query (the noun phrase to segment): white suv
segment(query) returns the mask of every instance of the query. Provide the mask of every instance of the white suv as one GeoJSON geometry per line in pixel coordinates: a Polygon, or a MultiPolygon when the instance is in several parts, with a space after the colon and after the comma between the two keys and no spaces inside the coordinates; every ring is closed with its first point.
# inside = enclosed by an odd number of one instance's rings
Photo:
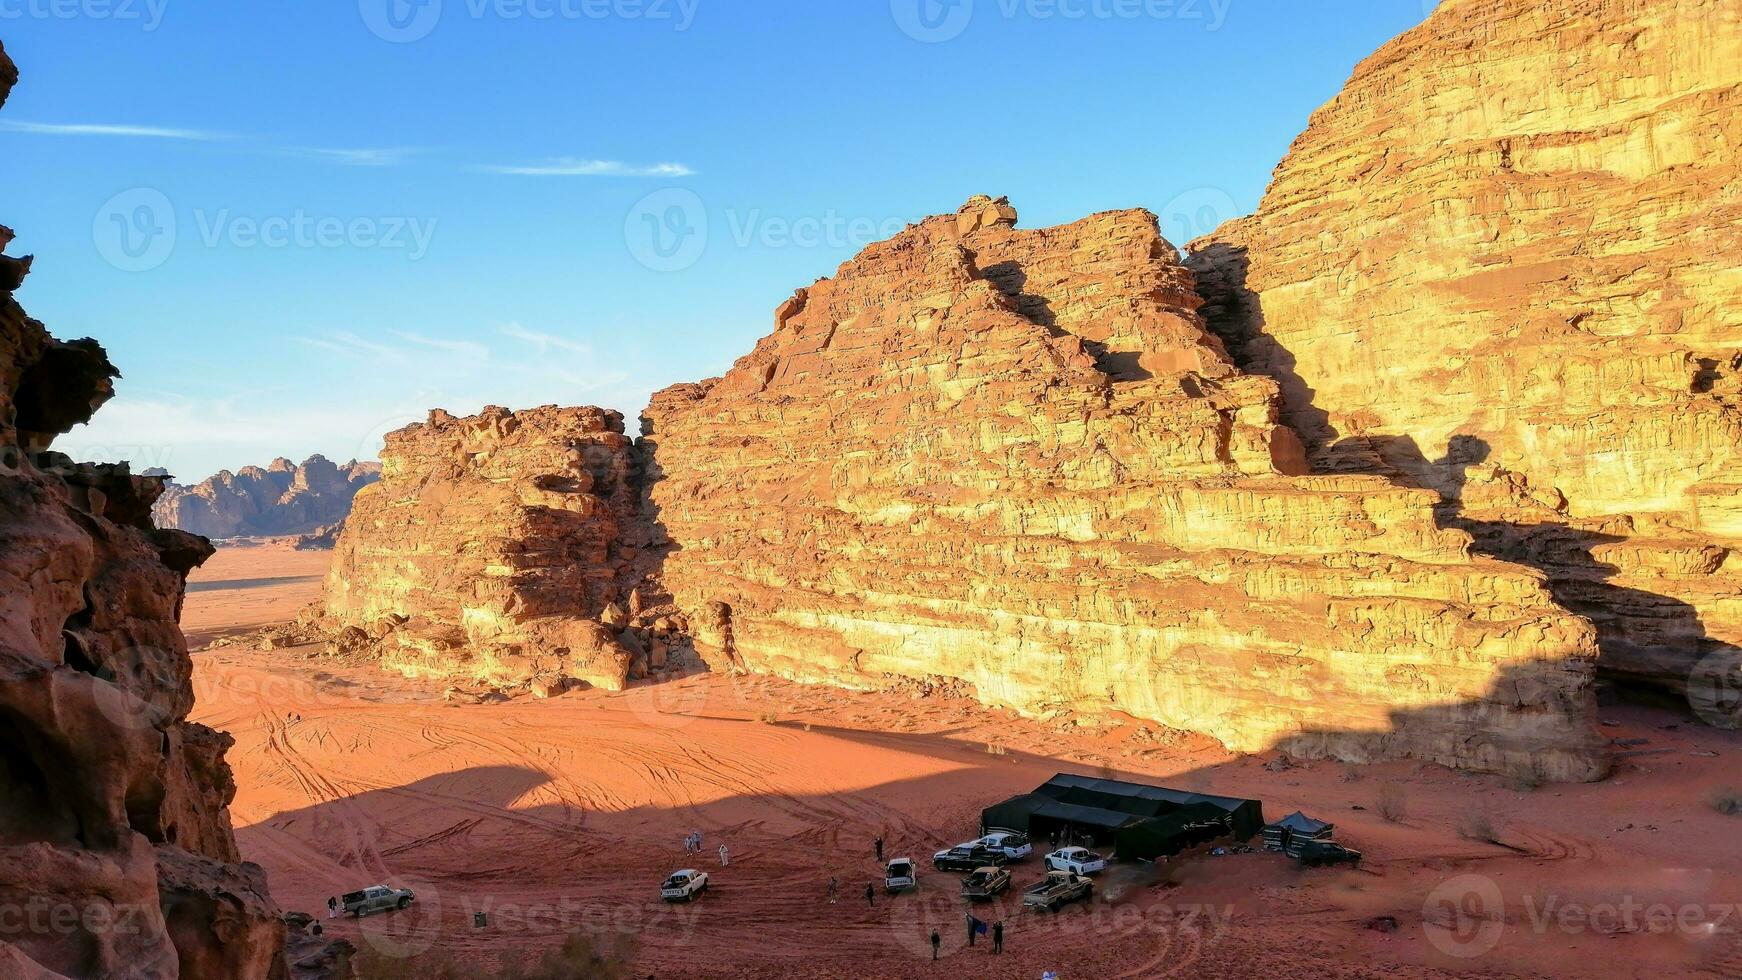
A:
{"type": "Polygon", "coordinates": [[[1032,844],[1026,835],[1015,832],[998,831],[988,834],[974,843],[989,850],[1000,852],[1010,861],[1017,862],[1024,860],[1032,854],[1033,850],[1032,844]]]}

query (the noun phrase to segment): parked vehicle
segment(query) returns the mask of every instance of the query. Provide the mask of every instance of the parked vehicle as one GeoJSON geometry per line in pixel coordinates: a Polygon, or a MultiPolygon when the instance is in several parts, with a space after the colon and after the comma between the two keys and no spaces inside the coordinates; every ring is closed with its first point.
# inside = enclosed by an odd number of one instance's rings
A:
{"type": "Polygon", "coordinates": [[[407,908],[415,899],[415,894],[409,889],[398,889],[385,885],[375,885],[356,892],[348,893],[342,896],[341,900],[343,912],[354,917],[360,917],[378,912],[407,908]]]}
{"type": "Polygon", "coordinates": [[[692,902],[698,895],[707,892],[709,885],[708,873],[691,869],[676,871],[664,881],[661,887],[661,897],[668,902],[692,902]]]}
{"type": "Polygon", "coordinates": [[[1012,874],[1007,868],[996,866],[988,866],[974,870],[963,882],[962,895],[970,901],[988,901],[1009,889],[1012,883],[1012,874]]]}
{"type": "Polygon", "coordinates": [[[1023,897],[1024,906],[1057,912],[1063,905],[1077,901],[1090,899],[1093,894],[1093,880],[1068,871],[1049,871],[1044,879],[1027,889],[1023,897]]]}
{"type": "Polygon", "coordinates": [[[1300,844],[1298,857],[1303,865],[1311,867],[1344,864],[1354,867],[1358,867],[1363,858],[1362,852],[1331,841],[1310,841],[1300,844]]]}
{"type": "Polygon", "coordinates": [[[985,866],[1002,866],[1008,862],[1008,858],[1001,852],[982,847],[976,842],[956,846],[936,853],[933,858],[934,866],[941,871],[966,871],[971,872],[985,866]]]}
{"type": "Polygon", "coordinates": [[[983,837],[975,843],[990,850],[1001,851],[1010,862],[1019,862],[1029,857],[1033,852],[1032,843],[1026,835],[1017,832],[995,831],[983,837]]]}
{"type": "Polygon", "coordinates": [[[885,874],[885,888],[891,894],[915,888],[917,884],[917,870],[913,861],[907,858],[898,858],[888,862],[885,874]]]}
{"type": "Polygon", "coordinates": [[[1071,872],[1081,876],[1097,874],[1105,870],[1106,859],[1098,853],[1081,847],[1066,847],[1048,854],[1045,859],[1045,866],[1050,870],[1071,872]]]}

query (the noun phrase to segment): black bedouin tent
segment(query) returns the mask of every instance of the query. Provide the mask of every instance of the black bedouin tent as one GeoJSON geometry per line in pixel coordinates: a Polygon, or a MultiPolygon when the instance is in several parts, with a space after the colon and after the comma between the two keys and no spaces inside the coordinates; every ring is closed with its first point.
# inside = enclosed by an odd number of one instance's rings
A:
{"type": "Polygon", "coordinates": [[[1115,840],[1121,856],[1145,859],[1178,851],[1200,842],[1226,836],[1245,841],[1263,829],[1262,805],[1257,801],[1200,794],[1109,779],[1059,773],[1034,791],[987,808],[982,815],[982,828],[1021,831],[1039,839],[1054,831],[1073,831],[1101,842],[1115,840]]]}
{"type": "Polygon", "coordinates": [[[1163,817],[1147,818],[1120,830],[1116,842],[1118,856],[1128,859],[1151,860],[1164,855],[1171,856],[1189,847],[1233,834],[1230,812],[1214,804],[1193,802],[1163,817]]]}

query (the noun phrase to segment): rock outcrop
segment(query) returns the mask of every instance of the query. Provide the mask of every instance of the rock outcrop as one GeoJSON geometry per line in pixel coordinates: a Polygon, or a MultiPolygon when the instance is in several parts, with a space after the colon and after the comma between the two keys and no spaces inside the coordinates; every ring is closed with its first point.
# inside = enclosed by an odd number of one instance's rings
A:
{"type": "Polygon", "coordinates": [[[1362,760],[1404,756],[1566,780],[1597,779],[1608,763],[1592,722],[1593,628],[1553,602],[1542,573],[1471,554],[1471,536],[1436,524],[1437,494],[1370,475],[1309,475],[1300,440],[1280,420],[1277,382],[1242,371],[1199,316],[1193,280],[1146,211],[1104,213],[1060,228],[1018,231],[1009,203],[982,197],[874,246],[778,308],[774,331],[722,378],[659,392],[645,415],[647,514],[664,557],[663,580],[685,615],[698,648],[715,666],[866,688],[919,679],[970,687],[981,700],[1031,713],[1117,711],[1214,736],[1241,751],[1282,745],[1299,754],[1362,760]]]}
{"type": "Polygon", "coordinates": [[[383,454],[383,479],[359,493],[340,538],[325,593],[322,624],[344,648],[377,648],[386,666],[417,676],[496,685],[536,684],[546,691],[572,680],[620,690],[631,666],[631,653],[617,637],[633,583],[630,568],[641,551],[633,448],[619,412],[547,407],[514,413],[497,407],[466,419],[435,410],[427,421],[389,434],[383,454]]]}
{"type": "Polygon", "coordinates": [[[191,487],[170,483],[153,508],[158,526],[176,528],[216,539],[253,536],[319,535],[324,529],[344,523],[357,491],[380,478],[380,464],[354,461],[339,466],[317,454],[299,466],[281,457],[264,468],[250,465],[235,473],[225,470],[191,487]]]}
{"type": "Polygon", "coordinates": [[[1544,569],[1560,602],[1591,619],[1599,631],[1602,667],[1620,679],[1685,691],[1709,721],[1734,714],[1698,700],[1727,690],[1710,679],[1742,675],[1742,366],[1742,130],[1742,7],[1730,0],[1445,0],[1431,18],[1360,64],[1344,91],[1316,113],[1277,172],[1258,212],[1190,245],[1211,323],[1243,368],[1281,383],[1286,420],[1303,435],[1317,469],[1397,474],[1442,494],[1441,523],[1473,533],[1479,551],[1544,569]]]}
{"type": "MultiPolygon", "coordinates": [[[[240,861],[226,810],[235,790],[223,758],[229,737],[186,720],[193,701],[190,660],[177,624],[187,573],[211,554],[206,542],[192,534],[154,528],[149,515],[162,481],[132,475],[126,464],[77,463],[48,449],[53,438],[85,420],[112,395],[115,370],[96,341],[57,342],[12,298],[30,260],[0,255],[0,910],[0,972],[9,977],[61,977],[79,980],[279,980],[289,975],[284,953],[286,931],[258,866],[240,861]]],[[[17,76],[0,49],[0,104],[17,76]]],[[[14,236],[0,228],[0,249],[14,236]]]]}

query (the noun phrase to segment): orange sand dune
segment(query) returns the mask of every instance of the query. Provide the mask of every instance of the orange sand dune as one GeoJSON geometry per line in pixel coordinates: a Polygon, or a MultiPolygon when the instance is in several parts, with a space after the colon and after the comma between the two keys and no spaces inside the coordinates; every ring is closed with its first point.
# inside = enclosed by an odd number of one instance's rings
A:
{"type": "MultiPolygon", "coordinates": [[[[1725,911],[1742,898],[1742,821],[1718,814],[1704,800],[1711,788],[1741,779],[1742,736],[1684,724],[1666,711],[1606,710],[1606,735],[1636,740],[1608,782],[1532,790],[1432,766],[1298,765],[1277,770],[1199,741],[1145,737],[1134,724],[1098,730],[1025,721],[956,700],[848,693],[769,680],[700,675],[616,694],[588,690],[551,700],[455,707],[382,672],[307,659],[311,651],[220,650],[196,656],[197,720],[232,732],[238,796],[232,809],[245,856],[264,865],[284,907],[317,911],[329,895],[386,879],[413,887],[421,899],[409,911],[332,924],[336,932],[390,953],[440,946],[472,959],[546,947],[577,928],[630,932],[639,944],[638,975],[665,977],[1037,977],[1050,968],[1065,978],[1192,976],[1734,976],[1742,962],[1742,916],[1725,911]],[[918,893],[864,904],[863,887],[878,875],[870,841],[883,834],[893,855],[920,857],[974,834],[980,809],[1062,770],[1146,777],[1192,789],[1262,798],[1272,818],[1299,808],[1338,824],[1340,837],[1368,854],[1362,871],[1304,870],[1277,855],[1190,856],[1162,869],[1121,865],[1104,880],[1096,904],[1054,916],[1023,913],[1014,898],[979,913],[1008,922],[1007,954],[966,948],[957,876],[927,872],[918,893]],[[710,869],[716,887],[694,906],[666,907],[653,896],[663,874],[688,865],[710,869]],[[1461,840],[1457,828],[1470,813],[1487,814],[1502,845],[1461,840]],[[1408,805],[1401,823],[1386,822],[1374,809],[1384,786],[1397,785],[1408,805]],[[1624,913],[1627,899],[1681,914],[1667,929],[1645,911],[1624,913]],[[938,928],[947,962],[933,967],[926,937],[938,928]],[[685,854],[680,838],[699,828],[705,854],[685,854]],[[839,903],[825,901],[830,875],[841,881],[839,903]],[[1369,927],[1380,916],[1396,917],[1395,932],[1369,927]],[[730,846],[731,866],[721,869],[715,847],[730,846]]],[[[220,589],[190,595],[188,615],[220,630],[221,608],[245,608],[220,589]]],[[[1033,860],[1018,869],[1018,886],[1038,876],[1033,860]]]]}

